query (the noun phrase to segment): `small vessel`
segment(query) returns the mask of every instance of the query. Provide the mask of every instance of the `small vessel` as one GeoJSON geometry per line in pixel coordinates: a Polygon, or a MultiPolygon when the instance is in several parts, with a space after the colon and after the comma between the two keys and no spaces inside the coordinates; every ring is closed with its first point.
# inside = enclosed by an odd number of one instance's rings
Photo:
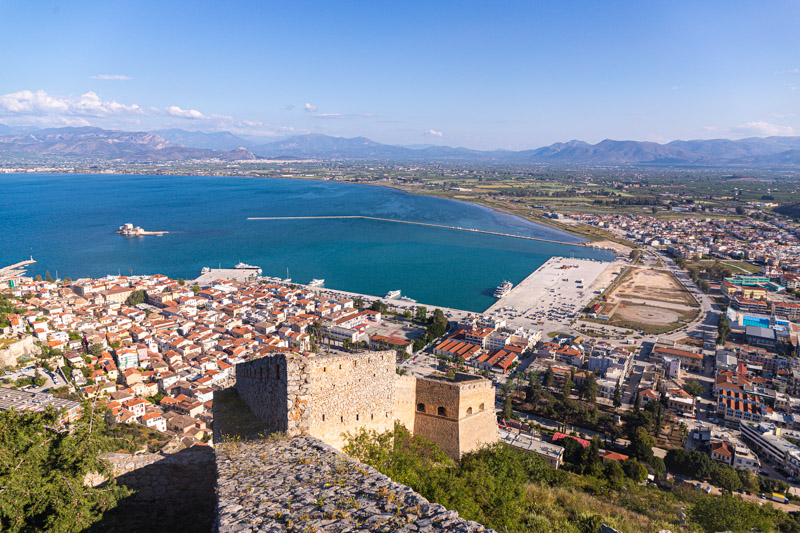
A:
{"type": "Polygon", "coordinates": [[[417,301],[407,296],[402,296],[397,299],[410,303],[417,303],[417,301]]]}
{"type": "Polygon", "coordinates": [[[494,296],[496,298],[501,298],[505,296],[510,292],[513,287],[512,283],[506,280],[505,280],[495,289],[494,296]]]}
{"type": "Polygon", "coordinates": [[[313,287],[322,287],[324,284],[325,280],[323,279],[312,279],[308,284],[308,286],[313,287]]]}
{"type": "Polygon", "coordinates": [[[398,298],[401,294],[401,290],[391,290],[386,294],[384,298],[389,299],[394,299],[398,298]]]}
{"type": "Polygon", "coordinates": [[[201,271],[201,274],[206,274],[210,272],[212,270],[208,267],[203,267],[201,271]]]}

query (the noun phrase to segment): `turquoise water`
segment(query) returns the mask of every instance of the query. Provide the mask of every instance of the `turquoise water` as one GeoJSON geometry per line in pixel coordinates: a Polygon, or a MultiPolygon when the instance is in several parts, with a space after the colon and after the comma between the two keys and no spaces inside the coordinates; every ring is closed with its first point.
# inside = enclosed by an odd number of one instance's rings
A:
{"type": "Polygon", "coordinates": [[[360,215],[433,223],[575,242],[580,238],[473,204],[410,194],[385,187],[301,180],[213,177],[112,175],[53,175],[9,174],[0,176],[0,266],[33,257],[39,262],[27,271],[32,275],[46,273],[74,278],[122,273],[155,274],[191,279],[198,276],[202,267],[231,267],[240,261],[262,267],[265,275],[285,277],[287,268],[292,279],[304,283],[314,278],[325,278],[327,287],[381,296],[394,288],[421,302],[482,312],[495,301],[490,293],[505,278],[517,284],[554,254],[607,260],[613,257],[607,251],[450,230],[359,219],[270,221],[247,221],[246,217],[279,216],[360,215]],[[113,232],[126,221],[147,229],[171,232],[163,237],[126,238],[113,232]]]}

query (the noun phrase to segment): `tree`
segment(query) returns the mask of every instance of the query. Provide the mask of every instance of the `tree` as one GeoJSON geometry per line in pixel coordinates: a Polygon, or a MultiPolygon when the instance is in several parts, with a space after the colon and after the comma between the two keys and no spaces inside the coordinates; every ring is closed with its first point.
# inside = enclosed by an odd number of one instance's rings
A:
{"type": "Polygon", "coordinates": [[[785,519],[785,514],[770,505],[762,506],[754,502],[741,502],[731,494],[721,497],[708,497],[696,499],[689,508],[687,513],[692,521],[697,523],[705,531],[775,531],[779,529],[775,526],[785,519]]]}
{"type": "Polygon", "coordinates": [[[129,494],[128,490],[116,484],[108,466],[99,458],[106,440],[103,434],[105,428],[104,411],[84,402],[84,414],[72,431],[59,431],[59,413],[51,408],[41,412],[21,412],[11,410],[0,413],[0,485],[3,489],[0,505],[0,530],[16,532],[39,531],[79,531],[85,529],[123,497],[129,494]],[[97,472],[106,479],[106,485],[96,488],[84,484],[84,478],[88,472],[97,472]]]}
{"type": "Polygon", "coordinates": [[[648,463],[654,471],[656,475],[659,475],[666,470],[666,467],[663,459],[659,457],[654,455],[649,461],[648,463]]]}
{"type": "Polygon", "coordinates": [[[718,330],[717,345],[724,345],[731,330],[729,321],[725,314],[720,314],[718,321],[718,330]]]}
{"type": "Polygon", "coordinates": [[[506,395],[503,405],[502,416],[504,419],[509,420],[512,418],[513,412],[512,398],[511,395],[506,395]]]}
{"type": "Polygon", "coordinates": [[[740,478],[734,469],[723,465],[716,465],[711,474],[711,480],[714,485],[726,491],[731,492],[738,490],[743,486],[740,478]]]}
{"type": "Polygon", "coordinates": [[[653,456],[652,446],[654,445],[654,440],[643,427],[638,427],[630,437],[630,444],[628,448],[629,453],[632,457],[644,462],[648,462],[653,456]]]}
{"type": "Polygon", "coordinates": [[[640,391],[636,391],[634,395],[636,397],[635,398],[633,406],[633,412],[635,413],[639,411],[641,407],[641,395],[640,391]]]}
{"type": "Polygon", "coordinates": [[[609,461],[604,465],[603,472],[604,475],[615,488],[621,487],[625,473],[621,465],[616,461],[609,461]]]}
{"type": "Polygon", "coordinates": [[[200,291],[201,290],[199,284],[195,283],[192,287],[193,294],[196,296],[200,291]]]}
{"type": "Polygon", "coordinates": [[[41,275],[37,275],[34,277],[34,281],[39,282],[43,281],[42,280],[42,276],[41,275]]]}
{"type": "Polygon", "coordinates": [[[585,381],[585,385],[584,389],[585,395],[587,401],[592,404],[596,403],[598,388],[596,377],[592,372],[585,381]]]}
{"type": "Polygon", "coordinates": [[[182,278],[178,278],[177,281],[179,285],[184,286],[185,284],[185,280],[182,278]]]}
{"type": "Polygon", "coordinates": [[[601,462],[600,451],[600,439],[596,434],[590,442],[589,446],[585,450],[584,461],[587,465],[591,465],[596,464],[601,462]]]}
{"type": "Polygon", "coordinates": [[[635,459],[629,458],[622,463],[622,468],[624,471],[626,476],[633,480],[634,482],[639,483],[647,479],[647,469],[635,459]]]}
{"type": "Polygon", "coordinates": [[[705,392],[705,388],[698,380],[694,380],[685,384],[683,388],[685,391],[693,396],[702,396],[705,392]]]}
{"type": "Polygon", "coordinates": [[[427,308],[424,306],[417,306],[415,310],[415,318],[420,322],[426,322],[427,320],[427,308]]]}
{"type": "Polygon", "coordinates": [[[130,294],[126,300],[126,304],[130,306],[135,306],[144,303],[146,298],[146,293],[142,290],[135,290],[130,294]]]}
{"type": "Polygon", "coordinates": [[[551,367],[549,365],[546,371],[544,378],[543,385],[546,389],[552,386],[554,381],[554,373],[551,367]]]}
{"type": "Polygon", "coordinates": [[[622,406],[622,397],[621,390],[619,384],[617,384],[614,391],[613,396],[613,404],[615,408],[618,408],[622,406]]]}
{"type": "Polygon", "coordinates": [[[96,357],[99,357],[105,350],[104,346],[102,344],[98,343],[93,343],[89,348],[88,353],[96,357]]]}
{"type": "Polygon", "coordinates": [[[534,372],[529,372],[528,377],[528,387],[526,395],[526,400],[529,402],[533,402],[538,401],[541,389],[540,374],[537,370],[534,372]]]}
{"type": "Polygon", "coordinates": [[[52,283],[54,280],[49,271],[50,270],[46,270],[45,277],[45,281],[50,282],[52,283]]]}
{"type": "Polygon", "coordinates": [[[564,381],[562,387],[562,399],[565,400],[569,399],[570,394],[572,389],[573,382],[569,375],[564,377],[564,381]]]}
{"type": "Polygon", "coordinates": [[[64,284],[68,284],[72,282],[73,281],[71,277],[67,276],[63,278],[62,281],[64,284]]]}

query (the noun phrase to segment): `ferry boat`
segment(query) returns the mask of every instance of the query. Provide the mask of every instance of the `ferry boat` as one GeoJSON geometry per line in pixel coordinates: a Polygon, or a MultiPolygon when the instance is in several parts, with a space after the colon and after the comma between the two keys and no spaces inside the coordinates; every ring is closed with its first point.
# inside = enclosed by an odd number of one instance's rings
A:
{"type": "Polygon", "coordinates": [[[494,298],[501,298],[505,296],[510,292],[513,287],[513,285],[511,282],[504,280],[496,289],[494,293],[494,298]]]}
{"type": "Polygon", "coordinates": [[[386,294],[384,298],[387,299],[394,299],[398,298],[401,294],[401,290],[391,290],[386,294]]]}
{"type": "Polygon", "coordinates": [[[308,286],[313,287],[322,287],[324,284],[325,280],[323,279],[312,279],[308,284],[308,286]]]}
{"type": "Polygon", "coordinates": [[[256,270],[260,276],[261,272],[262,274],[262,270],[260,267],[247,264],[240,262],[233,267],[236,269],[256,270]]]}

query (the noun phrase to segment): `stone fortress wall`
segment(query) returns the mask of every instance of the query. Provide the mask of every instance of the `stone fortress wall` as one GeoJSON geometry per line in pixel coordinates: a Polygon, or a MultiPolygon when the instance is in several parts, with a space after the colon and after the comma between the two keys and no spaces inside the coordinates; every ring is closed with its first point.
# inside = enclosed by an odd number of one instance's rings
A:
{"type": "Polygon", "coordinates": [[[218,444],[216,448],[217,484],[217,529],[220,533],[308,531],[324,532],[471,533],[494,533],[478,523],[461,518],[456,511],[449,511],[441,505],[432,503],[408,487],[395,482],[371,467],[358,462],[314,437],[301,437],[279,441],[255,440],[246,442],[218,444]]]}
{"type": "Polygon", "coordinates": [[[484,444],[496,442],[498,437],[494,408],[494,391],[490,381],[465,374],[457,374],[455,379],[433,377],[421,378],[396,375],[395,353],[390,351],[347,354],[302,356],[294,354],[279,354],[236,365],[236,390],[255,416],[266,423],[270,432],[286,432],[289,436],[308,435],[315,437],[341,450],[345,443],[345,434],[357,432],[361,428],[382,432],[392,428],[396,419],[414,433],[423,435],[438,445],[450,456],[457,459],[484,444]]]}

